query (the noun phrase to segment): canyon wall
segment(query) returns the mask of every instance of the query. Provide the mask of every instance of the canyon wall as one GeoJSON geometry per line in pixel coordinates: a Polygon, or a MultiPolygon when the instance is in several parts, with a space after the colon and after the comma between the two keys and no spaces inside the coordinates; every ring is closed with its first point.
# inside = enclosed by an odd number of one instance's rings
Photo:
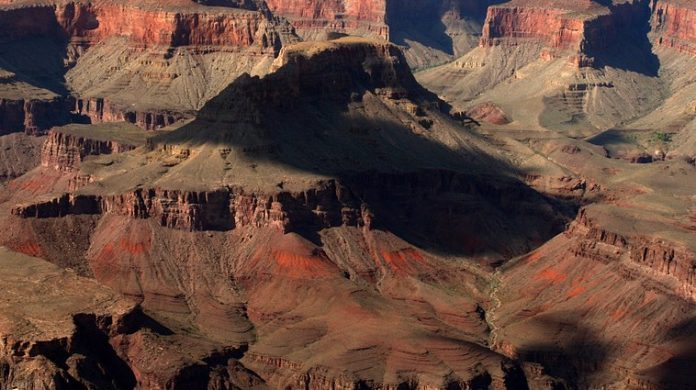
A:
{"type": "Polygon", "coordinates": [[[261,49],[273,48],[280,44],[280,38],[271,28],[272,21],[262,12],[231,8],[210,8],[191,5],[176,7],[154,7],[106,2],[83,3],[79,1],[55,4],[16,5],[4,6],[0,11],[0,39],[13,40],[41,36],[47,36],[53,38],[63,38],[86,44],[94,44],[115,36],[126,37],[132,44],[142,46],[220,46],[247,47],[257,44],[261,49]]]}
{"type": "Polygon", "coordinates": [[[43,145],[41,155],[41,165],[45,167],[50,167],[56,170],[67,172],[78,170],[81,162],[86,156],[117,153],[121,153],[135,149],[135,145],[121,143],[109,140],[96,140],[74,135],[56,130],[50,130],[47,138],[43,145]]]}
{"type": "Polygon", "coordinates": [[[549,47],[563,49],[578,49],[584,36],[584,20],[565,16],[567,11],[560,9],[553,9],[495,6],[489,8],[482,34],[481,46],[492,46],[520,39],[535,39],[540,40],[549,47]]]}
{"type": "MultiPolygon", "coordinates": [[[[2,82],[19,91],[0,101],[0,134],[25,130],[28,134],[41,134],[53,126],[60,125],[76,120],[99,122],[116,120],[134,123],[145,129],[161,128],[188,116],[184,111],[198,108],[199,102],[189,96],[184,96],[179,90],[189,91],[194,88],[222,89],[215,82],[225,85],[230,82],[218,75],[187,75],[207,80],[213,78],[211,86],[187,85],[198,81],[186,81],[187,76],[160,68],[175,63],[181,69],[191,69],[186,59],[168,61],[180,47],[191,57],[200,58],[212,53],[240,68],[227,71],[232,75],[252,70],[259,62],[269,61],[279,50],[284,36],[292,35],[291,28],[267,12],[227,7],[210,7],[184,2],[157,7],[145,4],[70,1],[62,3],[12,3],[0,5],[0,43],[12,44],[25,39],[46,41],[56,52],[47,52],[45,56],[57,56],[61,58],[43,58],[39,61],[62,63],[63,70],[55,70],[58,78],[80,62],[80,58],[98,44],[113,59],[101,72],[91,68],[79,70],[77,82],[73,76],[65,77],[70,87],[57,89],[62,80],[52,80],[48,87],[44,83],[32,84],[34,79],[42,80],[47,77],[44,69],[34,71],[21,64],[8,68],[9,72],[2,72],[2,82]],[[161,85],[147,88],[142,93],[117,95],[126,87],[123,83],[127,76],[134,80],[139,77],[161,85]],[[172,97],[152,92],[158,88],[173,88],[177,96],[189,104],[185,107],[172,104],[172,97]],[[64,95],[53,98],[37,98],[35,91],[24,86],[27,81],[46,95],[64,95]],[[120,61],[126,55],[130,57],[127,71],[120,61]],[[120,74],[119,70],[134,72],[138,74],[120,74]],[[76,102],[67,93],[79,97],[76,102]],[[78,115],[71,117],[71,111],[78,115]]],[[[27,53],[20,56],[35,57],[37,53],[27,53]]],[[[219,71],[217,66],[205,72],[219,71]]],[[[26,51],[35,50],[28,44],[26,51]]]]}
{"type": "Polygon", "coordinates": [[[666,240],[642,236],[632,236],[614,232],[604,228],[590,217],[584,208],[579,214],[566,233],[568,236],[581,238],[573,251],[574,255],[607,263],[620,260],[622,254],[626,254],[631,261],[655,274],[658,278],[667,276],[673,278],[679,282],[680,288],[674,292],[688,300],[693,299],[696,294],[696,259],[691,251],[684,247],[666,240]]]}
{"type": "Polygon", "coordinates": [[[262,111],[272,108],[293,106],[302,98],[324,99],[349,101],[355,90],[368,86],[377,94],[396,98],[419,93],[424,90],[416,82],[401,51],[393,44],[350,37],[331,42],[307,42],[284,48],[274,62],[272,68],[275,72],[261,79],[247,76],[241,77],[203,107],[198,116],[200,120],[248,122],[258,124],[265,118],[262,111]]]}
{"type": "Polygon", "coordinates": [[[671,48],[679,52],[688,54],[692,56],[696,56],[696,6],[693,1],[683,0],[653,0],[652,5],[652,9],[653,13],[651,21],[651,39],[654,45],[671,48]]]}
{"type": "Polygon", "coordinates": [[[180,120],[192,117],[193,113],[179,112],[173,110],[157,109],[142,111],[133,110],[111,102],[109,98],[87,98],[83,99],[75,99],[75,105],[72,112],[84,120],[88,120],[91,123],[118,122],[127,122],[132,123],[146,130],[154,130],[174,124],[180,120]]]}
{"type": "Polygon", "coordinates": [[[46,134],[44,133],[53,126],[60,125],[70,122],[71,118],[70,113],[71,107],[74,103],[74,99],[70,98],[55,97],[55,98],[42,100],[36,99],[6,99],[0,98],[0,135],[15,132],[25,131],[27,134],[36,135],[46,134]]]}
{"type": "Polygon", "coordinates": [[[382,38],[386,40],[389,36],[389,29],[385,21],[386,9],[386,0],[335,0],[331,1],[319,0],[306,1],[296,0],[267,0],[268,8],[275,14],[287,18],[297,30],[298,34],[307,39],[315,39],[323,37],[330,31],[345,33],[351,35],[357,35],[382,38]]]}
{"type": "MultiPolygon", "coordinates": [[[[515,1],[489,7],[479,46],[486,47],[500,45],[515,46],[528,42],[540,43],[544,48],[540,56],[545,59],[567,57],[569,62],[577,67],[590,67],[597,64],[596,59],[605,60],[608,52],[619,46],[632,46],[639,56],[650,57],[649,48],[644,35],[648,28],[650,12],[647,2],[641,0],[624,2],[609,2],[605,7],[595,2],[581,2],[573,3],[539,0],[529,2],[515,1]]],[[[609,55],[609,62],[613,63],[615,59],[609,55]]]]}

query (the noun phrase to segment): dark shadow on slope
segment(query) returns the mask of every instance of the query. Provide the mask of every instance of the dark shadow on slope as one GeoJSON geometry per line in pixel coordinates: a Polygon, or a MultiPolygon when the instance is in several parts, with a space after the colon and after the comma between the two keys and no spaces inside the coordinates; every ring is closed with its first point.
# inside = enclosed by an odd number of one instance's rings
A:
{"type": "Polygon", "coordinates": [[[81,314],[75,316],[74,320],[76,328],[75,343],[75,352],[87,357],[82,363],[78,363],[76,368],[79,378],[86,380],[100,388],[128,389],[135,388],[136,380],[134,373],[128,365],[116,352],[109,342],[109,337],[105,330],[100,327],[105,326],[110,326],[111,318],[99,318],[92,314],[81,314]]]}
{"type": "Polygon", "coordinates": [[[37,88],[47,90],[61,96],[67,96],[69,92],[65,86],[64,76],[67,70],[65,63],[67,55],[67,42],[57,37],[37,37],[22,40],[0,43],[0,69],[14,73],[13,81],[26,83],[37,88]]]}
{"type": "Polygon", "coordinates": [[[520,361],[533,362],[543,365],[545,374],[560,380],[554,388],[567,388],[574,389],[591,388],[596,375],[601,375],[605,364],[610,362],[610,345],[600,339],[597,332],[580,324],[576,320],[577,316],[573,313],[560,313],[531,320],[528,326],[532,328],[531,334],[538,334],[542,332],[548,334],[548,339],[541,343],[520,346],[517,355],[520,361]]]}
{"type": "Polygon", "coordinates": [[[656,385],[668,389],[687,389],[694,385],[694,369],[696,366],[696,317],[691,317],[680,322],[671,327],[665,334],[665,341],[676,344],[679,349],[675,356],[671,356],[664,362],[641,373],[648,377],[648,381],[654,381],[656,385]]]}
{"type": "Polygon", "coordinates": [[[519,180],[516,168],[473,145],[476,141],[456,149],[436,140],[444,131],[444,126],[456,126],[454,132],[466,139],[476,140],[477,136],[438,110],[443,103],[416,83],[400,53],[396,49],[392,54],[402,60],[391,68],[384,63],[356,60],[355,64],[316,57],[311,65],[304,61],[284,67],[263,79],[242,76],[206,105],[197,120],[173,132],[153,139],[152,144],[213,144],[235,149],[250,166],[266,164],[335,178],[341,194],[322,203],[325,215],[317,225],[314,211],[317,201],[302,201],[281,189],[277,199],[290,210],[298,210],[295,219],[301,222],[290,228],[317,243],[316,232],[324,227],[341,225],[344,209],[358,210],[367,209],[374,215],[371,227],[393,232],[417,246],[441,253],[472,255],[489,255],[498,259],[527,252],[559,233],[576,213],[578,207],[571,201],[553,199],[538,193],[519,180]]]}
{"type": "Polygon", "coordinates": [[[436,0],[411,2],[387,1],[386,21],[390,29],[390,41],[403,46],[409,45],[407,41],[414,41],[431,48],[436,49],[450,55],[455,55],[453,38],[448,34],[447,27],[442,19],[450,12],[452,17],[472,20],[481,25],[485,19],[488,6],[501,3],[508,0],[490,0],[471,2],[451,2],[436,0]]]}
{"type": "MultiPolygon", "coordinates": [[[[659,59],[653,52],[652,44],[648,38],[650,27],[651,10],[647,1],[640,1],[633,3],[629,2],[609,7],[614,16],[612,20],[615,36],[610,36],[605,39],[612,43],[609,47],[601,44],[597,47],[591,45],[585,48],[587,54],[595,59],[595,66],[602,67],[606,66],[642,74],[652,77],[657,77],[661,66],[659,59]]],[[[600,23],[591,33],[600,34],[606,34],[600,23]]],[[[595,37],[595,41],[605,41],[595,37]]]]}
{"type": "Polygon", "coordinates": [[[412,8],[408,7],[414,3],[412,2],[405,3],[392,1],[387,3],[386,21],[390,29],[390,41],[403,46],[408,45],[408,41],[413,41],[418,42],[424,45],[441,51],[449,55],[454,55],[454,51],[453,42],[451,36],[447,34],[447,28],[442,20],[442,9],[435,4],[420,4],[422,7],[412,8]]]}

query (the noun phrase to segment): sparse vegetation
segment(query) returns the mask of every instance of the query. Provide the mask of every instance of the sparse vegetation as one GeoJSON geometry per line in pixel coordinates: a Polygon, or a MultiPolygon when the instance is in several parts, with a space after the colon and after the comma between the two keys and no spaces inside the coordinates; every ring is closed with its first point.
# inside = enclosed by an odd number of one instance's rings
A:
{"type": "Polygon", "coordinates": [[[670,143],[672,140],[672,134],[663,132],[656,132],[654,135],[654,140],[657,141],[664,143],[670,143]]]}

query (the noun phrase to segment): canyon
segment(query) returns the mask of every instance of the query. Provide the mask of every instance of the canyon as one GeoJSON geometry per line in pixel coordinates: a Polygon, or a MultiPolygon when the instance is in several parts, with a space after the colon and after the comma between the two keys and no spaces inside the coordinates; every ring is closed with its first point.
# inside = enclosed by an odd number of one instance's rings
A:
{"type": "Polygon", "coordinates": [[[485,0],[360,0],[68,1],[0,0],[0,264],[0,389],[459,389],[690,389],[696,357],[696,73],[696,8],[691,0],[485,0]]]}

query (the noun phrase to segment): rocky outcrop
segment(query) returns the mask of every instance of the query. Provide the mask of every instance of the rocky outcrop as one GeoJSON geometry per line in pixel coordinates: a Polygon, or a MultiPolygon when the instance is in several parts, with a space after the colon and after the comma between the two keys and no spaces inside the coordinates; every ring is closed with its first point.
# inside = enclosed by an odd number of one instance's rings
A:
{"type": "Polygon", "coordinates": [[[310,1],[284,0],[266,0],[270,10],[275,14],[289,19],[299,34],[305,38],[314,39],[326,36],[327,32],[338,32],[347,34],[381,38],[386,40],[389,36],[389,29],[385,22],[386,8],[386,0],[371,1],[367,0],[341,0],[337,1],[315,0],[310,1]]]}
{"type": "Polygon", "coordinates": [[[16,178],[36,167],[40,164],[40,157],[43,141],[43,137],[39,137],[29,136],[23,133],[14,133],[8,135],[0,136],[0,149],[2,152],[0,155],[0,183],[16,178]]]}
{"type": "Polygon", "coordinates": [[[537,0],[533,1],[517,1],[489,7],[480,43],[482,47],[500,45],[515,46],[528,41],[541,43],[545,48],[541,58],[554,58],[558,56],[571,54],[569,62],[578,67],[595,66],[593,56],[600,55],[603,51],[629,37],[639,33],[645,27],[641,24],[647,20],[647,9],[641,1],[617,2],[610,2],[605,6],[590,1],[580,2],[568,2],[537,0]]]}
{"type": "Polygon", "coordinates": [[[73,112],[81,118],[81,120],[86,120],[90,123],[127,122],[132,123],[146,130],[156,130],[173,124],[183,119],[192,117],[191,113],[180,112],[169,110],[160,110],[138,111],[124,108],[120,105],[113,104],[108,98],[89,98],[87,99],[76,99],[73,112]]]}
{"type": "Polygon", "coordinates": [[[0,388],[50,388],[101,387],[110,382],[116,387],[128,385],[130,370],[119,365],[120,359],[114,356],[107,339],[113,335],[132,331],[135,320],[142,314],[136,304],[120,297],[114,291],[104,288],[95,281],[79,277],[73,272],[63,270],[43,260],[18,254],[0,247],[0,262],[4,271],[2,277],[4,296],[0,308],[0,388]],[[45,311],[44,302],[51,302],[51,311],[45,311]]]}
{"type": "Polygon", "coordinates": [[[618,261],[623,256],[627,256],[634,263],[648,270],[657,277],[666,276],[673,278],[679,282],[681,286],[675,293],[691,300],[696,292],[696,257],[688,249],[667,240],[643,236],[632,236],[614,232],[604,228],[590,217],[586,209],[582,209],[565,234],[571,237],[582,237],[574,250],[574,255],[607,263],[618,261]]]}
{"type": "MultiPolygon", "coordinates": [[[[168,65],[177,48],[184,47],[191,56],[204,56],[210,53],[224,52],[243,64],[239,66],[250,71],[253,66],[277,54],[285,37],[292,35],[291,26],[266,12],[228,7],[208,7],[191,2],[180,2],[158,6],[141,3],[129,3],[68,1],[55,3],[37,3],[29,2],[0,4],[0,42],[42,38],[50,39],[55,48],[59,58],[41,59],[60,63],[55,71],[58,78],[67,70],[73,68],[90,48],[108,41],[115,47],[126,48],[129,57],[138,57],[138,53],[157,53],[161,60],[140,59],[135,67],[140,77],[160,84],[164,88],[172,84],[181,85],[180,74],[160,70],[168,65]]],[[[82,97],[76,101],[70,97],[57,97],[50,99],[38,99],[33,92],[22,92],[17,99],[0,99],[0,134],[24,130],[32,134],[41,134],[53,126],[69,123],[73,106],[78,115],[75,120],[89,120],[96,123],[109,120],[128,121],[146,129],[154,129],[166,126],[188,115],[182,111],[199,107],[198,99],[204,99],[206,91],[193,98],[183,98],[175,104],[161,101],[174,99],[158,91],[159,95],[142,97],[126,94],[118,99],[121,109],[102,96],[115,97],[124,86],[124,77],[137,78],[132,74],[113,78],[111,88],[98,89],[94,87],[106,84],[109,76],[120,68],[117,61],[112,61],[110,68],[101,73],[92,69],[82,69],[78,72],[85,76],[77,81],[69,77],[67,83],[80,83],[67,89],[82,97]],[[182,101],[189,105],[176,111],[175,107],[182,107],[182,101]],[[133,107],[155,107],[139,109],[133,107]]],[[[32,81],[37,75],[13,75],[2,80],[10,83],[32,81]]],[[[178,88],[187,90],[192,86],[185,85],[178,88]]],[[[20,64],[15,72],[23,73],[20,64]]],[[[125,54],[121,52],[115,58],[122,58],[125,54]]],[[[51,80],[57,84],[62,80],[51,80]]],[[[210,86],[196,86],[204,89],[210,86]]],[[[210,75],[199,76],[204,79],[210,75]]],[[[190,69],[188,62],[185,69],[190,69]]]]}
{"type": "Polygon", "coordinates": [[[481,46],[490,46],[507,43],[513,44],[517,41],[527,39],[534,39],[542,41],[546,46],[564,50],[574,49],[578,51],[585,36],[585,20],[568,16],[568,11],[561,9],[526,7],[516,7],[502,5],[489,7],[481,40],[481,46]]]}
{"type": "Polygon", "coordinates": [[[63,36],[68,40],[88,46],[115,36],[126,37],[131,43],[142,47],[153,46],[218,46],[247,47],[255,45],[261,50],[275,50],[280,44],[280,36],[273,28],[273,21],[263,12],[231,8],[209,8],[193,4],[163,7],[152,7],[145,5],[105,2],[86,3],[76,1],[56,4],[10,5],[0,9],[0,39],[13,40],[38,36],[63,36]]]}
{"type": "Polygon", "coordinates": [[[197,118],[205,121],[228,121],[260,124],[264,117],[262,110],[272,110],[281,107],[290,107],[305,98],[316,99],[328,99],[332,101],[348,101],[359,98],[357,91],[367,87],[379,95],[397,99],[420,93],[425,90],[418,85],[410,71],[401,51],[395,45],[385,42],[350,37],[328,42],[306,42],[284,48],[273,64],[274,72],[263,78],[243,76],[238,79],[218,96],[207,103],[200,112],[197,118]]]}
{"type": "Polygon", "coordinates": [[[498,106],[492,102],[486,102],[479,104],[467,111],[466,115],[471,118],[477,121],[484,122],[492,124],[501,125],[509,124],[511,121],[505,112],[498,106]]]}
{"type": "Polygon", "coordinates": [[[107,141],[87,138],[62,132],[55,129],[50,131],[47,138],[42,147],[41,158],[41,165],[45,167],[50,167],[58,171],[70,172],[79,169],[80,164],[86,156],[93,155],[120,153],[135,149],[136,145],[125,144],[109,140],[107,141]]]}
{"type": "Polygon", "coordinates": [[[57,97],[55,98],[46,100],[42,99],[4,99],[0,98],[0,135],[23,131],[31,135],[41,135],[46,133],[51,127],[69,123],[71,119],[70,112],[71,105],[74,104],[73,99],[57,97]]]}
{"type": "Polygon", "coordinates": [[[253,194],[234,188],[198,192],[160,189],[138,190],[125,194],[108,196],[96,195],[65,195],[48,201],[15,208],[13,213],[22,217],[48,218],[76,214],[102,214],[111,213],[139,218],[154,218],[160,221],[161,226],[192,231],[197,230],[225,230],[249,225],[257,227],[274,226],[284,231],[291,230],[293,226],[298,227],[316,226],[321,227],[338,226],[342,224],[353,225],[364,224],[359,203],[357,208],[343,207],[338,198],[341,194],[332,181],[322,188],[301,193],[253,194]]]}
{"type": "Polygon", "coordinates": [[[321,182],[302,192],[282,191],[271,193],[251,192],[238,187],[228,187],[207,191],[186,191],[157,188],[135,190],[131,192],[113,195],[81,194],[67,194],[43,201],[20,204],[13,208],[12,213],[23,218],[52,218],[70,215],[93,214],[112,214],[137,218],[150,218],[158,221],[161,226],[188,231],[215,230],[228,230],[249,226],[258,228],[273,227],[283,232],[314,231],[337,226],[354,226],[367,228],[395,229],[407,220],[413,235],[438,234],[438,243],[443,246],[472,254],[482,253],[489,249],[508,254],[523,253],[545,238],[551,237],[561,231],[567,221],[566,216],[555,213],[554,208],[560,207],[522,184],[514,182],[491,184],[487,179],[443,170],[395,174],[382,174],[374,172],[321,182]],[[516,226],[520,224],[527,226],[524,234],[507,237],[473,233],[494,226],[516,226]],[[545,221],[537,226],[536,219],[545,221]]]}
{"type": "Polygon", "coordinates": [[[696,7],[693,2],[686,0],[652,0],[651,37],[652,41],[656,46],[667,47],[692,56],[696,56],[696,17],[696,7]]]}
{"type": "Polygon", "coordinates": [[[66,271],[41,259],[15,253],[0,246],[0,264],[4,271],[0,279],[3,286],[4,298],[0,304],[0,389],[34,389],[93,388],[107,389],[198,388],[203,384],[212,383],[208,388],[237,388],[244,383],[248,386],[263,384],[262,380],[241,365],[237,360],[243,356],[247,346],[220,346],[185,336],[173,335],[171,331],[143,313],[139,305],[96,281],[78,276],[72,271],[66,271]],[[45,310],[45,302],[50,302],[51,310],[45,310]]]}

